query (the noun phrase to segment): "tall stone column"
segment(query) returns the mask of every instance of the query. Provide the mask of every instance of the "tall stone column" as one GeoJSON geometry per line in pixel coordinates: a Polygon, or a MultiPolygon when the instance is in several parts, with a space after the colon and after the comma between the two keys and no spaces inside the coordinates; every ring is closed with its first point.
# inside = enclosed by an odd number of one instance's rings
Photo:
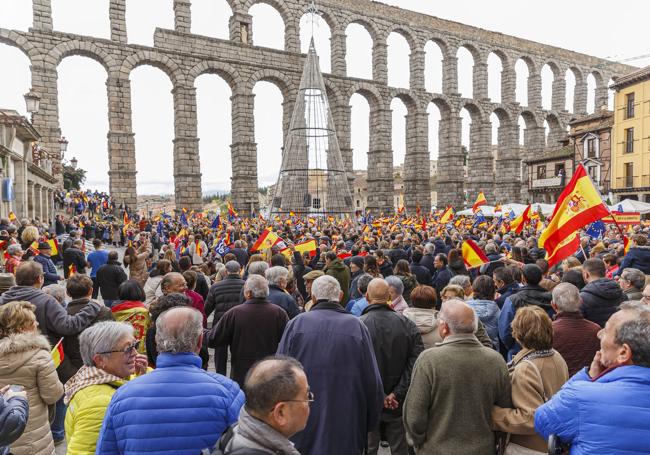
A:
{"type": "Polygon", "coordinates": [[[257,170],[257,146],[255,142],[254,123],[254,93],[233,93],[231,98],[232,120],[232,140],[231,147],[232,163],[231,192],[234,206],[241,214],[247,214],[259,209],[257,170]]]}
{"type": "MultiPolygon", "coordinates": [[[[495,175],[495,203],[503,203],[511,201],[519,201],[521,194],[522,183],[520,178],[521,174],[521,160],[518,142],[518,126],[516,125],[501,125],[498,130],[497,171],[495,175]]],[[[527,182],[524,183],[527,189],[527,182]]]]}
{"type": "Polygon", "coordinates": [[[186,208],[192,210],[200,210],[202,206],[201,174],[197,130],[196,99],[196,89],[192,86],[175,86],[172,92],[174,100],[175,129],[174,148],[174,177],[176,209],[186,208]]]}
{"type": "Polygon", "coordinates": [[[34,181],[27,181],[27,217],[32,220],[35,216],[35,202],[34,181]]]}
{"type": "Polygon", "coordinates": [[[117,206],[124,203],[130,210],[134,210],[137,206],[135,142],[132,126],[131,97],[131,86],[128,78],[109,77],[106,82],[109,102],[108,114],[109,120],[109,130],[107,135],[108,147],[109,188],[111,196],[115,199],[117,206]]]}
{"type": "Polygon", "coordinates": [[[346,35],[344,31],[338,31],[333,32],[330,40],[331,54],[331,73],[336,76],[345,77],[347,72],[346,61],[346,35]]]}
{"type": "Polygon", "coordinates": [[[373,70],[373,80],[379,83],[383,84],[387,84],[388,80],[387,73],[387,46],[386,42],[382,42],[376,41],[373,45],[373,54],[372,58],[373,70]]]}
{"type": "MultiPolygon", "coordinates": [[[[41,146],[55,156],[53,162],[60,163],[59,154],[59,140],[61,136],[61,132],[59,124],[58,105],[58,92],[57,81],[58,75],[55,67],[44,64],[44,65],[31,65],[32,79],[32,89],[41,97],[39,111],[34,114],[32,123],[41,135],[41,146]]],[[[58,180],[57,184],[62,187],[62,174],[56,174],[58,180]]]]}
{"type": "Polygon", "coordinates": [[[15,197],[15,200],[13,204],[13,210],[18,218],[27,217],[28,215],[28,189],[27,180],[26,163],[23,161],[14,160],[15,197]]]}
{"type": "Polygon", "coordinates": [[[439,126],[439,154],[437,167],[438,171],[436,182],[437,200],[437,204],[438,208],[443,208],[449,205],[453,206],[457,208],[462,208],[465,199],[463,188],[464,177],[463,172],[463,157],[461,141],[461,118],[457,115],[453,114],[447,118],[441,118],[439,126]]]}
{"type": "Polygon", "coordinates": [[[127,43],[127,33],[125,16],[126,10],[126,0],[109,0],[109,14],[111,34],[111,40],[125,44],[127,43]]]}
{"type": "Polygon", "coordinates": [[[300,53],[300,49],[299,24],[294,20],[289,20],[285,25],[285,39],[284,50],[290,52],[296,53],[300,53]]]}
{"type": "Polygon", "coordinates": [[[173,0],[174,17],[175,31],[183,33],[190,33],[191,29],[191,0],[173,0]]]}
{"type": "Polygon", "coordinates": [[[596,87],[595,96],[595,112],[599,112],[603,106],[608,106],[609,102],[609,94],[608,89],[606,84],[601,84],[601,86],[596,87]]]}
{"type": "Polygon", "coordinates": [[[409,214],[415,214],[418,204],[425,213],[430,212],[431,202],[430,173],[430,169],[428,145],[428,112],[419,112],[409,113],[406,117],[406,153],[404,167],[404,203],[406,210],[409,214]]]}
{"type": "Polygon", "coordinates": [[[419,48],[411,51],[409,62],[410,70],[410,90],[425,90],[425,57],[426,53],[423,49],[419,48]]]}
{"type": "Polygon", "coordinates": [[[491,122],[487,121],[482,123],[473,122],[470,131],[470,139],[471,141],[468,159],[468,193],[469,201],[473,202],[478,194],[481,190],[490,203],[494,203],[494,156],[492,152],[491,141],[491,122]]]}
{"type": "Polygon", "coordinates": [[[473,99],[478,100],[488,100],[488,66],[486,62],[482,61],[480,62],[475,62],[473,68],[473,99]]]}
{"type": "Polygon", "coordinates": [[[393,160],[391,144],[391,137],[392,111],[385,107],[376,108],[370,112],[370,139],[368,157],[368,171],[367,175],[368,197],[367,207],[376,216],[381,213],[390,214],[394,213],[393,202],[394,185],[393,170],[393,160]]]}
{"type": "Polygon", "coordinates": [[[51,31],[53,28],[51,0],[32,0],[33,12],[33,29],[37,30],[46,31],[51,31]]]}
{"type": "Polygon", "coordinates": [[[541,75],[538,73],[531,73],[528,77],[527,85],[528,99],[528,106],[533,109],[541,107],[541,94],[542,84],[541,75]]]}
{"type": "MultiPolygon", "coordinates": [[[[522,160],[525,161],[537,157],[542,156],[545,146],[545,131],[543,127],[535,126],[527,127],[524,131],[524,153],[522,153],[522,160]]],[[[522,169],[522,175],[521,202],[524,203],[529,200],[532,200],[528,190],[529,179],[528,166],[523,162],[522,169]]]]}
{"type": "Polygon", "coordinates": [[[39,184],[34,184],[34,192],[35,210],[34,218],[39,218],[42,222],[43,218],[43,214],[42,210],[43,206],[42,201],[42,186],[39,184]]]}
{"type": "Polygon", "coordinates": [[[560,76],[554,78],[552,85],[552,109],[556,111],[564,111],[566,104],[566,81],[564,76],[560,76]]]}
{"type": "Polygon", "coordinates": [[[580,78],[576,75],[576,82],[575,86],[574,93],[573,113],[579,115],[586,115],[587,111],[587,104],[588,90],[586,81],[584,78],[580,78]]]}
{"type": "Polygon", "coordinates": [[[246,44],[252,44],[252,15],[241,11],[235,11],[229,20],[229,33],[231,41],[246,44]]]}
{"type": "Polygon", "coordinates": [[[442,87],[443,94],[448,95],[458,94],[458,78],[457,59],[456,55],[451,53],[443,59],[443,64],[442,87]]]}
{"type": "Polygon", "coordinates": [[[351,106],[345,103],[344,105],[330,106],[338,142],[345,170],[346,170],[348,183],[351,192],[352,192],[355,179],[353,169],[353,151],[351,147],[351,106]]]}
{"type": "Polygon", "coordinates": [[[504,104],[512,103],[516,102],[516,73],[514,67],[503,65],[501,73],[501,103],[504,104]]]}

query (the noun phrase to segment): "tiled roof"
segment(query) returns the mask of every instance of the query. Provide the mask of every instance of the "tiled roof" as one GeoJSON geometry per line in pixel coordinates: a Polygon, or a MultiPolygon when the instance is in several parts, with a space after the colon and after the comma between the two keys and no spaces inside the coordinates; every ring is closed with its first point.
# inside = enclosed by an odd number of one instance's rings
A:
{"type": "Polygon", "coordinates": [[[643,68],[634,71],[618,78],[615,81],[610,87],[617,90],[636,83],[650,79],[650,65],[643,68]]]}

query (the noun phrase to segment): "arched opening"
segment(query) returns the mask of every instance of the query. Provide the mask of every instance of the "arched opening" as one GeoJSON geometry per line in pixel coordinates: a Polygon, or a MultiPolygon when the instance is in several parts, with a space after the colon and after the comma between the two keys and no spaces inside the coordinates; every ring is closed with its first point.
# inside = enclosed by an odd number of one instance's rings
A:
{"type": "Polygon", "coordinates": [[[351,115],[351,123],[350,140],[352,151],[353,168],[355,171],[360,170],[367,170],[368,166],[369,136],[369,124],[370,106],[368,100],[362,94],[356,93],[350,97],[351,115]]]}
{"type": "Polygon", "coordinates": [[[553,146],[550,136],[550,128],[549,124],[547,120],[544,120],[543,126],[544,130],[544,139],[545,147],[549,148],[553,146]]]}
{"type": "Polygon", "coordinates": [[[457,52],[458,86],[458,91],[462,97],[469,98],[473,98],[473,73],[474,59],[471,52],[466,47],[460,47],[457,52]]]}
{"type": "Polygon", "coordinates": [[[32,2],[22,0],[6,1],[0,1],[0,27],[20,31],[27,31],[32,25],[32,2]]]}
{"type": "Polygon", "coordinates": [[[308,52],[310,41],[313,35],[315,48],[319,58],[319,63],[321,71],[325,73],[331,73],[331,31],[330,27],[327,23],[320,15],[307,13],[303,15],[300,21],[300,36],[301,52],[305,54],[308,52]]]}
{"type": "Polygon", "coordinates": [[[373,75],[372,66],[373,40],[369,32],[363,25],[356,23],[350,23],[345,30],[346,38],[346,60],[347,76],[368,79],[372,79],[373,75]]]}
{"type": "Polygon", "coordinates": [[[392,134],[393,166],[399,166],[404,164],[406,153],[406,116],[408,113],[408,109],[402,100],[398,98],[394,98],[391,102],[392,120],[392,134]]]}
{"type": "Polygon", "coordinates": [[[215,38],[226,39],[230,39],[229,24],[229,19],[232,15],[232,9],[226,0],[191,0],[191,15],[194,20],[191,21],[191,33],[215,38]]]}
{"type": "Polygon", "coordinates": [[[542,68],[541,73],[541,85],[542,108],[546,110],[552,110],[552,104],[554,75],[553,71],[549,65],[545,64],[542,68]]]}
{"type": "Polygon", "coordinates": [[[391,32],[387,39],[387,56],[388,78],[388,85],[392,87],[404,88],[408,89],[410,85],[410,63],[409,59],[411,50],[408,42],[404,36],[396,32],[391,32]]]}
{"type": "Polygon", "coordinates": [[[547,147],[552,148],[559,148],[561,144],[560,145],[560,141],[565,137],[566,133],[564,132],[558,119],[555,115],[549,114],[546,118],[544,123],[545,135],[545,143],[547,147]]]}
{"type": "Polygon", "coordinates": [[[62,60],[57,69],[59,120],[61,131],[68,138],[69,143],[65,158],[69,160],[74,156],[78,161],[78,166],[86,171],[85,188],[96,189],[102,191],[109,191],[109,180],[107,171],[109,164],[106,135],[108,131],[108,104],[106,88],[107,73],[101,64],[90,58],[79,56],[71,56],[62,60]]]}
{"type": "Polygon", "coordinates": [[[574,111],[574,98],[576,82],[576,76],[572,69],[567,69],[565,76],[565,108],[568,112],[573,113],[574,111]]]}
{"type": "Polygon", "coordinates": [[[428,92],[442,94],[443,65],[444,55],[439,45],[433,41],[428,41],[424,47],[425,55],[425,68],[424,72],[425,76],[425,88],[428,92]]]}
{"type": "Polygon", "coordinates": [[[152,14],[151,10],[152,6],[151,2],[135,0],[126,0],[126,6],[125,19],[127,31],[127,39],[129,44],[137,44],[149,46],[153,46],[154,34],[157,27],[174,30],[174,19],[173,0],[156,0],[156,14],[152,14]]]}
{"type": "Polygon", "coordinates": [[[282,162],[283,134],[283,120],[284,116],[283,107],[284,98],[278,86],[273,83],[265,81],[259,81],[254,85],[253,93],[255,97],[254,101],[255,137],[257,145],[258,186],[262,188],[276,184],[282,162]]]}
{"type": "Polygon", "coordinates": [[[503,61],[496,53],[492,52],[488,55],[487,63],[488,65],[488,96],[493,103],[502,103],[502,98],[501,90],[502,84],[502,79],[503,61]]]}
{"type": "Polygon", "coordinates": [[[2,78],[2,84],[0,84],[0,105],[3,108],[17,111],[22,115],[27,115],[25,102],[23,95],[29,91],[31,78],[30,65],[30,59],[18,48],[0,43],[0,61],[4,63],[4,68],[11,68],[11,71],[3,71],[2,78]]]}
{"type": "Polygon", "coordinates": [[[428,145],[429,155],[431,160],[438,160],[439,154],[439,136],[440,130],[441,112],[438,106],[434,103],[430,102],[427,107],[428,119],[428,145]]]}
{"type": "Polygon", "coordinates": [[[173,165],[174,113],[172,93],[172,84],[168,76],[162,70],[147,65],[136,67],[130,74],[131,88],[132,123],[135,140],[137,180],[137,193],[141,195],[146,194],[171,194],[174,188],[173,165]]]}
{"type": "Polygon", "coordinates": [[[109,8],[109,0],[80,1],[76,0],[51,0],[53,30],[58,31],[76,34],[110,39],[110,23],[108,14],[109,8]]]}
{"type": "Polygon", "coordinates": [[[608,110],[613,111],[614,111],[614,100],[615,92],[614,90],[610,88],[614,83],[613,79],[609,79],[608,84],[607,82],[608,92],[608,110]]]}
{"type": "Polygon", "coordinates": [[[497,114],[493,112],[492,112],[490,116],[491,128],[491,144],[493,148],[498,144],[498,132],[501,125],[499,124],[501,123],[499,118],[497,114]]]}
{"type": "Polygon", "coordinates": [[[586,80],[587,84],[587,113],[590,114],[594,113],[596,108],[596,90],[597,86],[596,79],[594,75],[589,73],[586,80]]]}
{"type": "Polygon", "coordinates": [[[516,81],[515,98],[516,102],[523,106],[528,106],[528,78],[530,73],[527,63],[521,58],[516,61],[515,65],[516,81]]]}
{"type": "Polygon", "coordinates": [[[522,147],[525,145],[526,137],[526,122],[524,118],[520,115],[518,118],[518,127],[519,131],[518,140],[519,146],[522,147]]]}
{"type": "Polygon", "coordinates": [[[259,46],[282,50],[284,50],[285,40],[285,24],[279,12],[273,7],[264,3],[258,3],[249,8],[249,13],[252,17],[252,42],[254,46],[259,46]]]}
{"type": "Polygon", "coordinates": [[[199,139],[199,148],[202,190],[202,194],[223,194],[230,190],[232,170],[231,153],[230,147],[232,139],[231,104],[230,98],[232,93],[230,86],[224,79],[214,74],[203,74],[195,79],[197,111],[197,135],[199,139]],[[214,134],[216,124],[219,125],[219,134],[214,134]]]}

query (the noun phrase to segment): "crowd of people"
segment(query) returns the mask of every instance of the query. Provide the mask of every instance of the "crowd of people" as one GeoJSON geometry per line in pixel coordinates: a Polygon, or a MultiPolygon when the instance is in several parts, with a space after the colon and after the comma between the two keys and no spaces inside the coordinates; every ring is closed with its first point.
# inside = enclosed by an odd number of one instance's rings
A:
{"type": "Polygon", "coordinates": [[[0,236],[6,250],[0,287],[0,453],[49,455],[64,441],[69,454],[377,454],[382,446],[394,454],[546,454],[549,437],[573,454],[650,453],[650,295],[650,229],[643,224],[634,227],[627,248],[620,230],[610,229],[595,239],[583,233],[579,250],[551,268],[537,242],[538,226],[531,226],[516,234],[496,225],[478,226],[469,219],[441,225],[435,217],[323,218],[291,216],[223,219],[185,211],[174,217],[163,214],[152,219],[126,214],[116,218],[88,217],[88,207],[77,213],[58,216],[50,226],[24,220],[18,225],[0,219],[0,236]],[[467,268],[460,246],[466,239],[473,239],[490,261],[479,267],[467,268]],[[100,228],[107,224],[122,237],[116,242],[100,228]],[[126,248],[122,257],[112,245],[120,243],[126,248]]]}

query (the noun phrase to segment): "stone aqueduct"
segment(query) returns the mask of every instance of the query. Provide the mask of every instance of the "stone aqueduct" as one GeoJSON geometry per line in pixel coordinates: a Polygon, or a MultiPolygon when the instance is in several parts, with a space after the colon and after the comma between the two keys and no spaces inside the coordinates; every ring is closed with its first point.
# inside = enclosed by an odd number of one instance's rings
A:
{"type": "MultiPolygon", "coordinates": [[[[353,179],[350,140],[350,96],[360,92],[370,105],[370,139],[368,155],[368,208],[377,211],[393,211],[393,159],[391,147],[391,100],[398,96],[406,106],[405,206],[409,211],[430,205],[429,172],[419,172],[429,160],[427,107],[432,101],[440,110],[438,173],[437,184],[438,204],[462,205],[464,184],[472,197],[482,189],[489,201],[518,200],[522,194],[520,161],[543,151],[545,143],[544,119],[551,127],[550,139],[562,134],[571,116],[587,112],[587,76],[592,73],[596,81],[596,107],[607,103],[607,81],[629,71],[631,67],[565,50],[365,0],[319,0],[319,9],[331,30],[331,74],[326,75],[326,84],[345,166],[353,179]],[[365,27],[373,39],[372,80],[346,77],[346,27],[353,22],[365,27]],[[410,47],[410,90],[387,86],[387,36],[394,31],[405,37],[410,47]],[[443,52],[442,94],[425,91],[425,44],[432,39],[443,52]],[[458,93],[456,49],[463,46],[473,54],[473,99],[464,98],[458,93]],[[502,61],[500,104],[491,102],[488,96],[487,56],[494,52],[502,61]],[[527,108],[515,103],[515,63],[522,58],[529,67],[527,108]],[[468,181],[464,183],[460,112],[465,107],[471,115],[468,181]],[[551,111],[541,108],[541,67],[547,63],[554,72],[551,111]],[[567,68],[575,72],[574,115],[564,111],[567,68]],[[490,115],[495,112],[499,119],[496,179],[491,171],[493,164],[490,115]],[[520,115],[526,120],[524,156],[520,152],[517,120],[520,115]]],[[[127,0],[110,0],[109,12],[111,36],[109,40],[53,31],[51,0],[33,0],[33,27],[27,32],[0,29],[0,42],[20,48],[31,61],[32,87],[43,99],[33,122],[43,136],[43,146],[49,150],[58,150],[59,129],[57,85],[57,66],[66,56],[79,55],[98,60],[107,71],[109,129],[108,144],[110,190],[117,200],[136,207],[135,144],[131,121],[130,72],[139,65],[151,65],[161,69],[172,79],[175,133],[173,156],[176,206],[195,209],[201,206],[201,181],[197,129],[195,78],[204,73],[216,73],[227,81],[232,91],[232,196],[237,210],[257,209],[257,153],[254,133],[253,88],[258,81],[271,81],[279,87],[284,98],[284,126],[286,134],[305,56],[300,53],[299,20],[307,11],[307,1],[287,0],[227,0],[233,12],[229,22],[230,40],[224,40],[191,34],[190,0],[173,0],[175,30],[156,29],[153,47],[127,44],[125,13],[127,0]],[[277,9],[285,22],[285,51],[253,46],[251,6],[262,1],[277,9]]]]}

